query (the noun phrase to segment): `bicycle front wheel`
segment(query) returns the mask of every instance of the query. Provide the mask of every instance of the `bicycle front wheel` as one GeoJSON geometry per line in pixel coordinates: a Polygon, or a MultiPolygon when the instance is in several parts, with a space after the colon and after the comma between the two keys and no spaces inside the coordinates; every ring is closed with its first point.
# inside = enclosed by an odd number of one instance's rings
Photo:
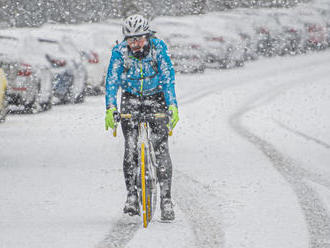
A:
{"type": "Polygon", "coordinates": [[[147,206],[147,202],[148,196],[147,196],[146,177],[146,163],[145,165],[146,159],[146,152],[145,145],[143,142],[141,145],[141,174],[140,172],[141,178],[141,186],[142,204],[142,213],[143,227],[146,228],[147,228],[149,222],[148,221],[147,206]]]}
{"type": "Polygon", "coordinates": [[[142,213],[143,227],[146,228],[150,222],[153,216],[154,212],[156,208],[157,196],[157,188],[156,171],[150,157],[150,152],[146,145],[143,142],[141,145],[141,168],[140,174],[141,186],[141,197],[140,197],[142,208],[142,213]]]}

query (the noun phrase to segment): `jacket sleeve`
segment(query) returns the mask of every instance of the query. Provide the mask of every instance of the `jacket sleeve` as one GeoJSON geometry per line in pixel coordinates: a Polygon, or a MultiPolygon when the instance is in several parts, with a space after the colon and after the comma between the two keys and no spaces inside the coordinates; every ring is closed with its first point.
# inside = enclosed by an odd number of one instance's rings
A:
{"type": "Polygon", "coordinates": [[[121,83],[121,76],[123,72],[124,68],[124,61],[122,55],[119,50],[117,46],[113,48],[111,57],[107,73],[106,80],[106,91],[105,96],[106,108],[113,106],[117,107],[117,94],[119,87],[121,83]]]}
{"type": "Polygon", "coordinates": [[[175,91],[175,74],[173,66],[170,57],[169,58],[167,47],[165,43],[161,40],[159,44],[161,48],[157,58],[159,62],[160,82],[163,88],[165,99],[167,106],[173,105],[177,106],[177,103],[175,91]]]}

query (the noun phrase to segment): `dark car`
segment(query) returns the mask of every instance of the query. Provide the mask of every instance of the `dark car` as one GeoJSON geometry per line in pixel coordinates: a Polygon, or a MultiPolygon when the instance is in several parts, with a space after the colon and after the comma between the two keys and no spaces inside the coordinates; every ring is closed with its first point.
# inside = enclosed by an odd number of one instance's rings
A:
{"type": "Polygon", "coordinates": [[[66,48],[64,43],[56,40],[40,38],[38,40],[42,47],[44,47],[46,52],[45,56],[52,67],[52,71],[54,75],[53,82],[53,92],[54,98],[53,102],[56,104],[61,103],[78,103],[83,101],[85,96],[85,90],[87,78],[87,73],[81,62],[79,53],[77,58],[70,50],[71,49],[66,48]]]}

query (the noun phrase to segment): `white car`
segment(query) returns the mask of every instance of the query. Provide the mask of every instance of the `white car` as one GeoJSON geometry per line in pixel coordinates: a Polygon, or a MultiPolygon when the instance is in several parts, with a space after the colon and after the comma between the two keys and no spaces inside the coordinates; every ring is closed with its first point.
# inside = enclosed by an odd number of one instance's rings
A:
{"type": "Polygon", "coordinates": [[[52,73],[49,64],[40,49],[34,45],[36,41],[33,37],[16,34],[11,36],[7,35],[0,35],[0,60],[3,68],[7,76],[8,84],[7,91],[8,99],[8,103],[10,106],[10,110],[17,111],[15,110],[34,113],[51,108],[52,94],[52,73]]]}
{"type": "Polygon", "coordinates": [[[273,16],[280,25],[282,29],[282,36],[283,42],[280,44],[282,45],[279,49],[279,55],[283,55],[288,54],[292,55],[299,54],[304,52],[304,45],[306,37],[305,27],[297,20],[296,16],[293,15],[291,10],[283,9],[285,10],[279,10],[275,12],[273,16]]]}
{"type": "Polygon", "coordinates": [[[245,58],[244,60],[245,47],[240,36],[238,35],[236,31],[232,26],[230,21],[226,17],[222,17],[219,13],[211,13],[206,17],[200,17],[196,24],[199,28],[201,37],[204,37],[203,48],[207,54],[207,66],[208,68],[213,61],[209,59],[214,57],[215,66],[221,68],[232,68],[238,66],[243,66],[245,58]]]}
{"type": "Polygon", "coordinates": [[[155,21],[156,30],[160,30],[160,32],[155,34],[155,36],[165,41],[168,47],[168,51],[172,61],[175,71],[181,73],[197,73],[205,71],[205,55],[204,51],[202,47],[202,39],[194,25],[188,22],[177,20],[174,21],[166,17],[162,17],[155,21]]]}
{"type": "Polygon", "coordinates": [[[257,47],[256,32],[251,23],[251,19],[246,15],[245,16],[244,11],[243,9],[239,9],[234,12],[226,12],[221,15],[223,19],[224,17],[229,23],[230,21],[230,26],[234,33],[238,34],[240,38],[240,43],[239,47],[244,50],[244,60],[247,61],[251,60],[255,60],[259,57],[256,51],[257,47]]]}
{"type": "Polygon", "coordinates": [[[321,16],[320,13],[313,9],[304,7],[302,4],[299,8],[295,8],[294,11],[295,15],[298,17],[298,21],[305,27],[306,37],[304,47],[305,45],[306,50],[319,50],[324,49],[328,47],[327,32],[327,25],[325,21],[321,16]]]}
{"type": "Polygon", "coordinates": [[[201,46],[197,44],[189,43],[188,42],[184,44],[180,43],[175,43],[170,45],[170,55],[173,66],[176,72],[185,73],[199,73],[204,72],[205,69],[204,54],[202,53],[201,46]]]}
{"type": "Polygon", "coordinates": [[[244,13],[250,18],[251,24],[254,29],[256,33],[257,47],[257,52],[259,55],[270,56],[274,56],[280,54],[281,49],[283,46],[284,40],[282,37],[282,29],[280,24],[276,20],[273,15],[274,11],[273,9],[261,9],[259,10],[248,10],[244,13]]]}
{"type": "Polygon", "coordinates": [[[225,37],[219,36],[208,35],[204,34],[204,41],[203,45],[205,52],[205,60],[206,66],[207,68],[216,69],[226,68],[228,63],[229,52],[228,49],[228,45],[224,38],[225,37]]]}
{"type": "Polygon", "coordinates": [[[313,8],[320,14],[321,18],[325,21],[326,25],[326,33],[328,46],[330,46],[330,2],[327,0],[322,0],[324,1],[319,1],[316,5],[316,3],[313,4],[313,8]]]}

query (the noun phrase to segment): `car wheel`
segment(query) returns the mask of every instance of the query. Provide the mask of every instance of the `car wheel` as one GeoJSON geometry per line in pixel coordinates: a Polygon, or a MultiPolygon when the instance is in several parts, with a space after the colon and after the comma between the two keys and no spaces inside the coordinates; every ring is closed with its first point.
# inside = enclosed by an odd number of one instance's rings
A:
{"type": "Polygon", "coordinates": [[[75,104],[84,102],[85,94],[86,96],[87,86],[87,74],[85,74],[82,84],[82,85],[79,86],[78,85],[79,92],[78,90],[77,92],[77,88],[73,88],[76,87],[75,84],[75,80],[73,76],[72,84],[69,91],[70,100],[70,104],[71,103],[75,104]]]}
{"type": "Polygon", "coordinates": [[[66,102],[74,104],[83,103],[84,101],[85,96],[86,94],[84,89],[80,94],[77,94],[79,95],[74,94],[73,86],[71,86],[70,89],[70,91],[68,95],[68,101],[66,102]]]}
{"type": "Polygon", "coordinates": [[[40,82],[39,82],[37,91],[35,95],[34,100],[32,103],[27,106],[28,110],[28,112],[33,113],[31,114],[35,114],[43,111],[42,105],[41,105],[40,101],[39,96],[41,89],[40,82]]]}
{"type": "Polygon", "coordinates": [[[40,103],[37,98],[37,100],[35,100],[33,104],[30,106],[29,110],[30,110],[29,112],[33,114],[39,113],[51,109],[52,105],[52,101],[50,100],[46,102],[40,103]]]}
{"type": "Polygon", "coordinates": [[[49,101],[41,104],[40,103],[42,110],[42,111],[46,111],[50,109],[51,109],[52,105],[52,100],[49,101]]]}
{"type": "Polygon", "coordinates": [[[8,113],[7,105],[5,102],[4,104],[0,110],[0,123],[4,122],[8,113]]]}
{"type": "Polygon", "coordinates": [[[83,103],[84,101],[85,95],[83,91],[81,94],[74,98],[74,102],[75,104],[79,103],[83,103]]]}
{"type": "Polygon", "coordinates": [[[0,104],[0,123],[5,121],[6,117],[6,116],[8,113],[8,97],[6,93],[6,89],[5,88],[5,93],[4,91],[2,102],[0,102],[1,106],[0,104]]]}
{"type": "Polygon", "coordinates": [[[235,61],[235,66],[238,67],[243,67],[244,65],[244,61],[242,60],[239,60],[235,61]]]}
{"type": "Polygon", "coordinates": [[[102,95],[103,94],[102,87],[103,86],[95,86],[93,90],[93,95],[95,96],[102,95]]]}
{"type": "Polygon", "coordinates": [[[32,114],[35,114],[43,111],[42,107],[39,102],[35,101],[33,105],[31,106],[30,111],[32,114]]]}

